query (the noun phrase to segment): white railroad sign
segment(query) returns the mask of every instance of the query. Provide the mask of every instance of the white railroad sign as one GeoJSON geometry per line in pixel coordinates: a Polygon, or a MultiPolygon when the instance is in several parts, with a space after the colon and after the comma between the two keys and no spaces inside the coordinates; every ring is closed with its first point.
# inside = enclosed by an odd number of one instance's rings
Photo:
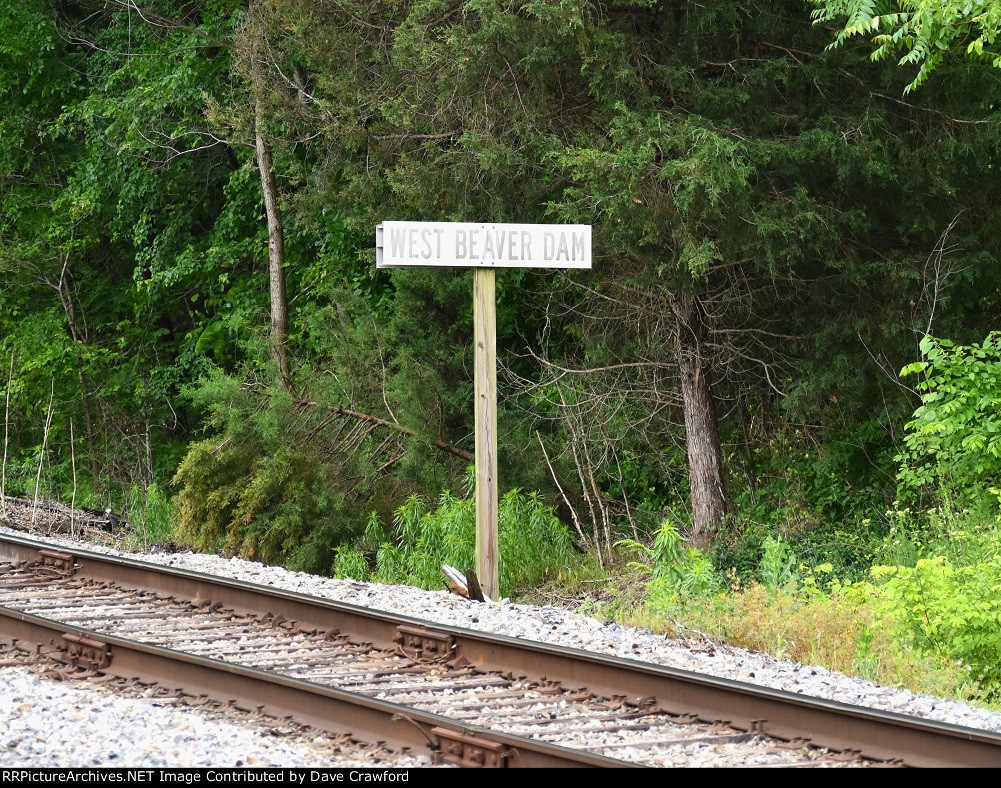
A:
{"type": "Polygon", "coordinates": [[[476,573],[484,594],[495,601],[499,596],[497,511],[498,505],[496,414],[496,353],[495,268],[591,269],[591,225],[505,224],[386,221],[376,227],[376,255],[378,268],[413,267],[471,267],[477,269],[474,273],[475,410],[476,522],[476,573]]]}
{"type": "Polygon", "coordinates": [[[438,267],[591,268],[591,225],[493,224],[389,221],[376,226],[377,267],[438,267]]]}

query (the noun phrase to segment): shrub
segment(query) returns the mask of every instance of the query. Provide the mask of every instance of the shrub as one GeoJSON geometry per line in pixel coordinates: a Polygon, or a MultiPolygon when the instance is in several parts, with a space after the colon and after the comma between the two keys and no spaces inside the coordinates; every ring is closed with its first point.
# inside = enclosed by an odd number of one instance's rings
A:
{"type": "Polygon", "coordinates": [[[367,580],[371,573],[369,565],[364,553],[359,549],[346,544],[335,549],[335,556],[332,571],[332,575],[336,578],[352,578],[360,580],[367,580]]]}
{"type": "MultiPolygon", "coordinates": [[[[446,563],[462,569],[475,566],[475,501],[469,497],[457,497],[445,490],[439,499],[437,508],[433,510],[425,499],[413,495],[396,511],[394,519],[395,543],[388,541],[383,524],[374,514],[370,519],[364,540],[371,546],[378,539],[375,579],[382,582],[406,582],[430,589],[442,586],[441,566],[446,563]]],[[[552,509],[541,502],[536,493],[526,494],[516,489],[507,493],[500,502],[498,513],[500,592],[505,595],[572,570],[577,556],[568,529],[555,515],[552,509]]]]}
{"type": "Polygon", "coordinates": [[[780,539],[768,537],[763,544],[763,553],[759,566],[759,572],[762,583],[769,592],[774,593],[783,588],[791,587],[797,579],[797,561],[788,544],[780,539]]]}
{"type": "Polygon", "coordinates": [[[616,543],[616,547],[632,551],[639,554],[647,563],[631,562],[630,567],[653,576],[648,585],[648,597],[663,597],[680,592],[699,594],[720,590],[723,581],[717,572],[709,555],[700,549],[687,548],[675,522],[668,518],[658,531],[652,549],[634,540],[623,540],[616,543]]]}
{"type": "Polygon", "coordinates": [[[140,549],[157,543],[164,542],[171,538],[173,533],[172,510],[170,499],[159,485],[153,484],[144,491],[136,485],[129,490],[127,509],[129,519],[134,527],[134,531],[129,537],[131,544],[140,549]]]}
{"type": "Polygon", "coordinates": [[[900,376],[923,374],[923,379],[917,385],[922,401],[907,426],[904,450],[897,459],[902,463],[898,477],[904,492],[911,493],[931,485],[978,494],[1001,479],[1001,333],[991,333],[981,345],[957,346],[951,342],[926,336],[919,345],[926,360],[905,366],[900,376]]]}
{"type": "Polygon", "coordinates": [[[258,440],[229,443],[215,439],[192,444],[174,479],[181,487],[175,501],[179,537],[201,550],[224,552],[300,570],[327,572],[336,561],[335,548],[350,541],[362,528],[337,489],[337,468],[319,458],[311,445],[279,447],[267,454],[258,440]]]}
{"type": "Polygon", "coordinates": [[[956,566],[943,556],[919,559],[914,567],[894,566],[877,566],[871,570],[880,595],[880,612],[891,617],[906,638],[918,649],[961,664],[980,685],[986,698],[996,700],[1001,697],[1001,583],[1001,556],[969,566],[956,566]]]}

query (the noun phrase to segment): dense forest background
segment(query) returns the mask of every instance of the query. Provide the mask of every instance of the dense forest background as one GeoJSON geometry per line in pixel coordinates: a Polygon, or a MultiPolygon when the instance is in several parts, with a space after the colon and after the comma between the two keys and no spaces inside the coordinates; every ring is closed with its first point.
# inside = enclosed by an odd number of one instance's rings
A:
{"type": "Polygon", "coordinates": [[[998,505],[1001,485],[1001,351],[996,334],[1001,296],[1001,75],[990,55],[937,59],[932,70],[870,58],[868,42],[840,34],[845,8],[817,16],[805,2],[586,0],[23,0],[0,9],[0,379],[5,409],[1,492],[125,511],[142,543],[163,539],[314,571],[434,585],[441,561],[472,566],[472,505],[465,493],[472,449],[472,277],[462,270],[375,270],[374,227],[382,219],[591,223],[596,261],[591,272],[505,270],[498,276],[502,589],[508,595],[557,581],[564,594],[588,574],[596,612],[644,611],[643,624],[714,627],[719,635],[876,676],[906,649],[949,669],[950,690],[992,699],[1001,678],[998,505]],[[896,621],[891,650],[877,653],[879,622],[896,621]],[[839,631],[844,665],[815,632],[839,631]]]}

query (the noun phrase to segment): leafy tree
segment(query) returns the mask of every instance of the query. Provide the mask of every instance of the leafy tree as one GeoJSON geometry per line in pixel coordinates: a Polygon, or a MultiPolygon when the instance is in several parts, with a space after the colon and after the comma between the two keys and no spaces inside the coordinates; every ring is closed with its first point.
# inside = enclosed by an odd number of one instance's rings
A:
{"type": "MultiPolygon", "coordinates": [[[[628,486],[620,512],[637,503],[640,478],[686,474],[692,499],[694,539],[705,542],[718,532],[727,509],[726,441],[741,414],[753,425],[754,402],[782,402],[804,420],[851,419],[888,399],[865,348],[882,347],[902,364],[928,301],[922,294],[927,256],[964,206],[963,230],[971,265],[982,270],[996,244],[981,231],[982,195],[997,188],[976,160],[993,156],[996,134],[880,95],[850,73],[842,55],[809,56],[821,47],[822,33],[796,27],[794,5],[722,3],[679,10],[644,2],[618,2],[611,13],[594,5],[387,2],[376,6],[272,0],[260,5],[271,53],[271,96],[284,97],[282,116],[300,118],[324,149],[299,205],[337,206],[363,234],[384,218],[540,221],[567,220],[593,223],[600,256],[591,277],[554,280],[522,274],[501,297],[501,347],[525,347],[524,357],[507,356],[512,372],[531,383],[516,403],[540,423],[550,415],[551,459],[557,477],[580,479],[580,491],[567,496],[567,509],[579,514],[592,506],[599,521],[612,519],[597,510],[628,486]],[[561,429],[558,418],[574,409],[583,428],[561,429]],[[680,433],[685,439],[681,467],[669,465],[680,433]],[[632,456],[652,465],[624,477],[632,456]],[[580,437],[595,451],[571,450],[580,437]]],[[[387,381],[423,362],[429,397],[410,403],[416,423],[431,421],[456,435],[467,434],[468,393],[461,352],[446,354],[440,332],[426,355],[418,351],[419,335],[391,309],[386,314],[387,381]]],[[[446,315],[447,333],[463,336],[465,313],[454,273],[403,272],[391,275],[394,308],[412,298],[424,325],[446,315]]],[[[664,505],[674,485],[658,481],[652,506],[664,505]]]]}
{"type": "Polygon", "coordinates": [[[925,360],[904,367],[901,376],[921,375],[917,387],[921,395],[921,403],[908,424],[900,478],[905,489],[912,492],[936,482],[957,494],[984,492],[989,485],[1001,486],[1001,335],[993,332],[981,345],[957,346],[949,341],[925,336],[920,345],[925,360]]]}
{"type": "MultiPolygon", "coordinates": [[[[90,480],[82,485],[107,501],[135,485],[145,488],[177,462],[176,438],[189,424],[177,398],[180,380],[205,367],[198,345],[208,318],[238,299],[223,285],[229,275],[215,268],[226,227],[228,197],[241,198],[232,150],[209,135],[203,111],[205,94],[224,93],[229,59],[186,26],[131,25],[133,8],[54,7],[40,1],[3,10],[3,22],[33,31],[30,46],[7,48],[9,60],[0,60],[0,82],[18,109],[8,117],[18,133],[2,135],[6,149],[0,163],[0,265],[6,274],[0,296],[5,317],[0,319],[0,345],[16,352],[15,384],[22,389],[12,456],[31,451],[37,416],[31,408],[55,387],[55,474],[58,484],[69,484],[71,458],[67,439],[71,424],[76,423],[77,459],[90,464],[90,480]],[[19,74],[37,75],[25,83],[19,74]]],[[[201,22],[216,33],[230,26],[235,3],[185,6],[188,22],[204,12],[201,22]]],[[[7,40],[27,40],[12,33],[7,40]]]]}
{"type": "Polygon", "coordinates": [[[816,24],[832,22],[843,24],[831,46],[838,46],[856,35],[870,36],[877,47],[871,57],[876,60],[888,57],[891,53],[904,50],[899,65],[919,65],[918,73],[904,89],[905,94],[919,87],[950,53],[1001,68],[1001,3],[991,0],[810,0],[819,7],[812,13],[816,24]]]}
{"type": "MultiPolygon", "coordinates": [[[[608,554],[620,535],[649,542],[668,512],[692,541],[716,544],[754,565],[774,523],[809,535],[891,491],[895,431],[914,407],[892,373],[913,358],[919,336],[952,336],[965,348],[993,327],[1001,240],[990,223],[999,192],[998,72],[946,56],[936,67],[946,75],[903,102],[904,75],[892,64],[870,62],[847,47],[823,53],[830,31],[802,26],[802,5],[741,0],[679,6],[642,0],[571,4],[482,0],[319,0],[164,0],[67,3],[32,0],[0,9],[0,89],[7,106],[0,127],[0,360],[14,359],[8,481],[33,484],[40,463],[53,491],[71,480],[70,432],[94,498],[168,479],[187,452],[177,483],[186,533],[201,544],[314,567],[330,566],[335,544],[355,537],[372,509],[387,523],[403,500],[455,488],[471,449],[469,274],[457,271],[376,271],[371,256],[372,225],[387,218],[590,222],[598,251],[595,270],[581,275],[506,270],[499,278],[499,342],[506,376],[500,421],[505,484],[550,492],[581,544],[608,554]],[[48,441],[43,436],[50,390],[55,403],[48,441]]],[[[968,26],[987,54],[994,52],[986,14],[968,26]]]]}

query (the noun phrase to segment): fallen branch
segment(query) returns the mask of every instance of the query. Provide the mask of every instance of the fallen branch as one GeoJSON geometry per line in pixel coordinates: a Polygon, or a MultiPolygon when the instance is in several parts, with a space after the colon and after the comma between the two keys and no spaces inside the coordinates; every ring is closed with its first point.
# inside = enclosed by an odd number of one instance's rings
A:
{"type": "MultiPolygon", "coordinates": [[[[417,432],[400,424],[375,416],[351,410],[337,406],[325,405],[312,401],[298,400],[296,404],[307,407],[326,407],[334,414],[390,429],[406,435],[422,438],[417,432]]],[[[427,441],[433,447],[469,462],[475,461],[473,453],[441,440],[427,441]]]]}

